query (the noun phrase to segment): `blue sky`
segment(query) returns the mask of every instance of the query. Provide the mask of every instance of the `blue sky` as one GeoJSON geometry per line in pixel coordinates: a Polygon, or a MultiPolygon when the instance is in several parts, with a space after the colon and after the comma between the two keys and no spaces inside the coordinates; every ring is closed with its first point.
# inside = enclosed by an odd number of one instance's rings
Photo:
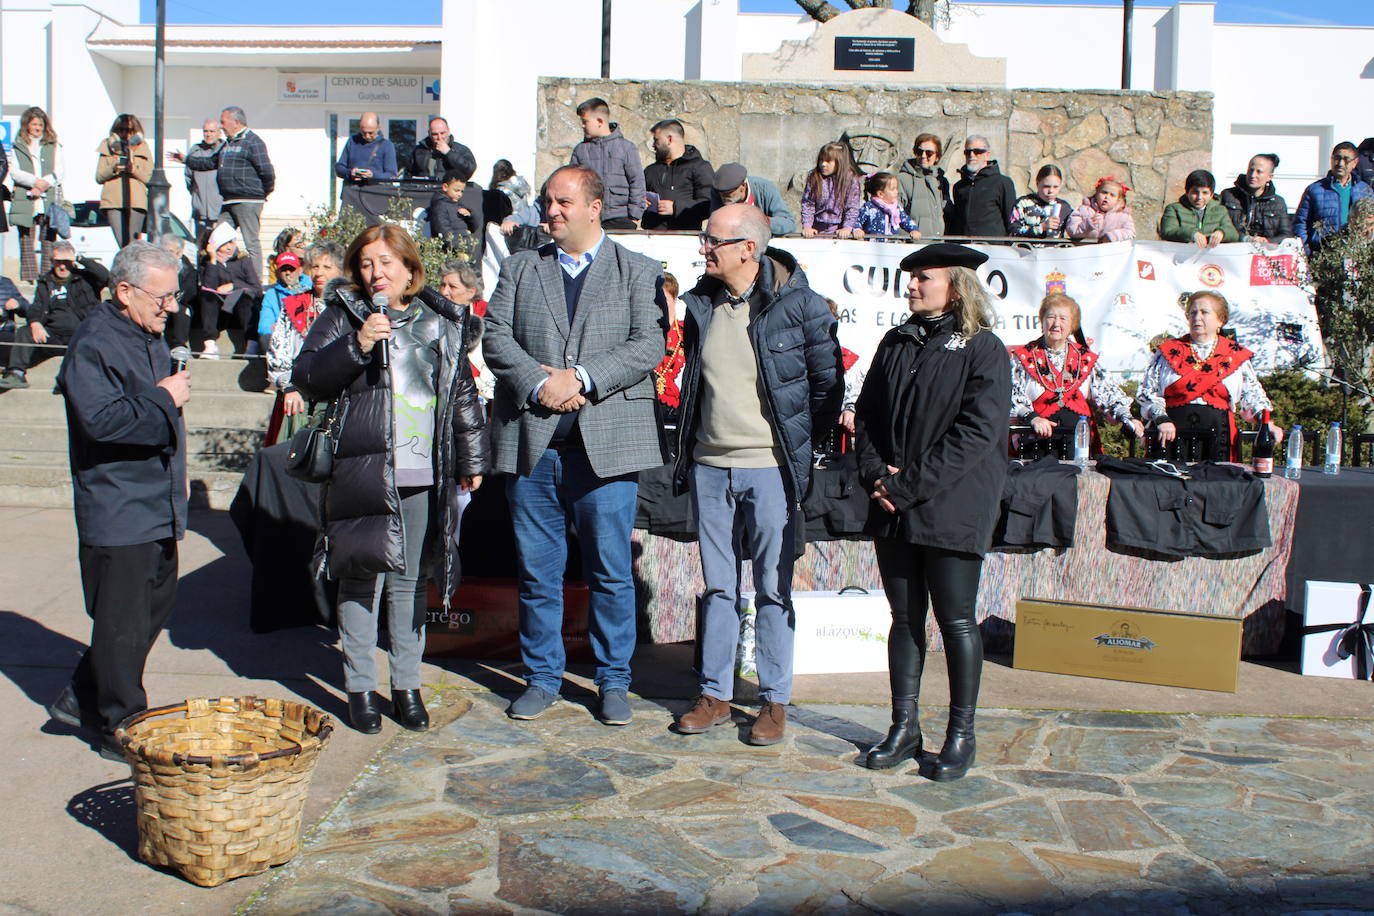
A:
{"type": "MultiPolygon", "coordinates": [[[[217,0],[167,0],[167,14],[169,23],[278,24],[386,24],[395,25],[438,24],[441,18],[441,0],[410,0],[404,3],[377,4],[351,0],[298,0],[284,5],[278,0],[236,0],[231,5],[217,0]]],[[[1223,22],[1346,25],[1374,26],[1374,4],[1352,0],[1304,0],[1298,13],[1288,0],[1217,0],[1216,20],[1223,22]]],[[[744,12],[801,12],[793,0],[739,0],[744,12]]],[[[153,0],[140,0],[143,22],[154,22],[155,8],[153,0]]],[[[1120,7],[1120,0],[1076,0],[1085,4],[1120,7]]],[[[1166,2],[1139,2],[1141,6],[1168,6],[1166,2]]],[[[841,9],[846,8],[842,0],[831,0],[841,9]]],[[[1011,2],[1007,0],[979,0],[983,2],[1011,2]]]]}

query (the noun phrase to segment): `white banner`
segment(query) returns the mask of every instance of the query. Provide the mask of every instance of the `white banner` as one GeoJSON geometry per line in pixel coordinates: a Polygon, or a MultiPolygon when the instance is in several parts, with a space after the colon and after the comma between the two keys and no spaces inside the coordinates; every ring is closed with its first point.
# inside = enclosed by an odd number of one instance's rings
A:
{"type": "MultiPolygon", "coordinates": [[[[1038,307],[1045,293],[1060,289],[1080,303],[1084,331],[1109,371],[1128,374],[1143,372],[1149,361],[1148,341],[1160,334],[1178,335],[1187,331],[1179,298],[1199,289],[1217,289],[1230,303],[1229,326],[1235,329],[1240,343],[1255,352],[1257,369],[1264,372],[1304,362],[1325,363],[1315,311],[1308,293],[1292,282],[1301,248],[1293,240],[1275,248],[1233,243],[1201,252],[1195,245],[1140,241],[1065,247],[1034,247],[1026,245],[973,245],[990,256],[978,273],[995,297],[998,336],[1008,345],[1024,343],[1039,336],[1038,307]]],[[[773,244],[796,257],[814,290],[837,302],[840,342],[866,362],[885,333],[908,318],[905,292],[908,276],[897,267],[915,245],[864,240],[782,238],[773,244]]],[[[704,267],[695,235],[632,233],[613,236],[618,243],[660,261],[675,276],[684,292],[692,288],[704,267]]],[[[489,296],[505,253],[502,235],[491,227],[484,274],[489,296]]]]}

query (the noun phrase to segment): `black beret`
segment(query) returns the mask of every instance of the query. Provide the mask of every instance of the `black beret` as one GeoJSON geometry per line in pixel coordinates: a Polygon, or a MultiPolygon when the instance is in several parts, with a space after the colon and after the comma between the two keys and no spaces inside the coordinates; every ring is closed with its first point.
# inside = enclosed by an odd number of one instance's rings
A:
{"type": "Polygon", "coordinates": [[[987,255],[969,247],[952,243],[942,242],[924,246],[905,257],[899,265],[902,270],[912,272],[917,269],[935,267],[965,267],[973,270],[988,260],[987,255]]]}

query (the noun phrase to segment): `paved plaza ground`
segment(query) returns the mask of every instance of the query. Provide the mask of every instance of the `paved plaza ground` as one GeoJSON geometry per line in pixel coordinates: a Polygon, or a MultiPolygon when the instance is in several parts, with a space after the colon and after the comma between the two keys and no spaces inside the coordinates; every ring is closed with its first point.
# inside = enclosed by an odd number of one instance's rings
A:
{"type": "MultiPolygon", "coordinates": [[[[388,721],[381,736],[363,736],[341,724],[316,768],[301,855],[282,868],[206,890],[136,861],[133,794],[126,767],[95,756],[83,736],[48,721],[43,708],[67,678],[90,630],[81,605],[70,511],[0,508],[11,549],[0,573],[0,744],[5,750],[0,796],[9,829],[0,832],[0,913],[470,913],[503,912],[1315,914],[1374,913],[1374,684],[1301,677],[1281,665],[1243,663],[1236,695],[1016,671],[1003,658],[988,661],[979,715],[979,764],[960,783],[930,784],[904,766],[880,774],[855,765],[857,753],[887,728],[886,685],[883,675],[800,676],[784,743],[756,749],[742,740],[754,705],[742,695],[734,726],[682,737],[667,727],[691,696],[690,647],[645,647],[636,659],[635,720],[625,728],[604,727],[591,716],[585,670],[569,677],[564,701],[533,723],[514,724],[502,711],[519,686],[517,664],[426,664],[435,729],[413,736],[388,721]]],[[[344,715],[339,666],[330,631],[307,627],[258,636],[247,629],[248,563],[223,512],[192,512],[177,613],[150,660],[147,684],[154,705],[199,695],[280,695],[344,715]]],[[[939,743],[947,699],[941,655],[934,654],[927,677],[926,735],[939,743]]]]}

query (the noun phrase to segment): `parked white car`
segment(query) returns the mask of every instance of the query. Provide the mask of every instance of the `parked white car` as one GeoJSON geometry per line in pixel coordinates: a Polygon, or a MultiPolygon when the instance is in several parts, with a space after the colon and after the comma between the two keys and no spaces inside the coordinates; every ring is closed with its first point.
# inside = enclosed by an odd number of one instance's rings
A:
{"type": "MultiPolygon", "coordinates": [[[[71,240],[79,255],[97,260],[108,268],[119,248],[112,230],[105,219],[107,211],[101,210],[97,200],[73,203],[75,214],[72,219],[71,240]]],[[[188,246],[186,254],[194,259],[195,240],[190,230],[175,215],[169,215],[171,231],[183,238],[188,246]]]]}

